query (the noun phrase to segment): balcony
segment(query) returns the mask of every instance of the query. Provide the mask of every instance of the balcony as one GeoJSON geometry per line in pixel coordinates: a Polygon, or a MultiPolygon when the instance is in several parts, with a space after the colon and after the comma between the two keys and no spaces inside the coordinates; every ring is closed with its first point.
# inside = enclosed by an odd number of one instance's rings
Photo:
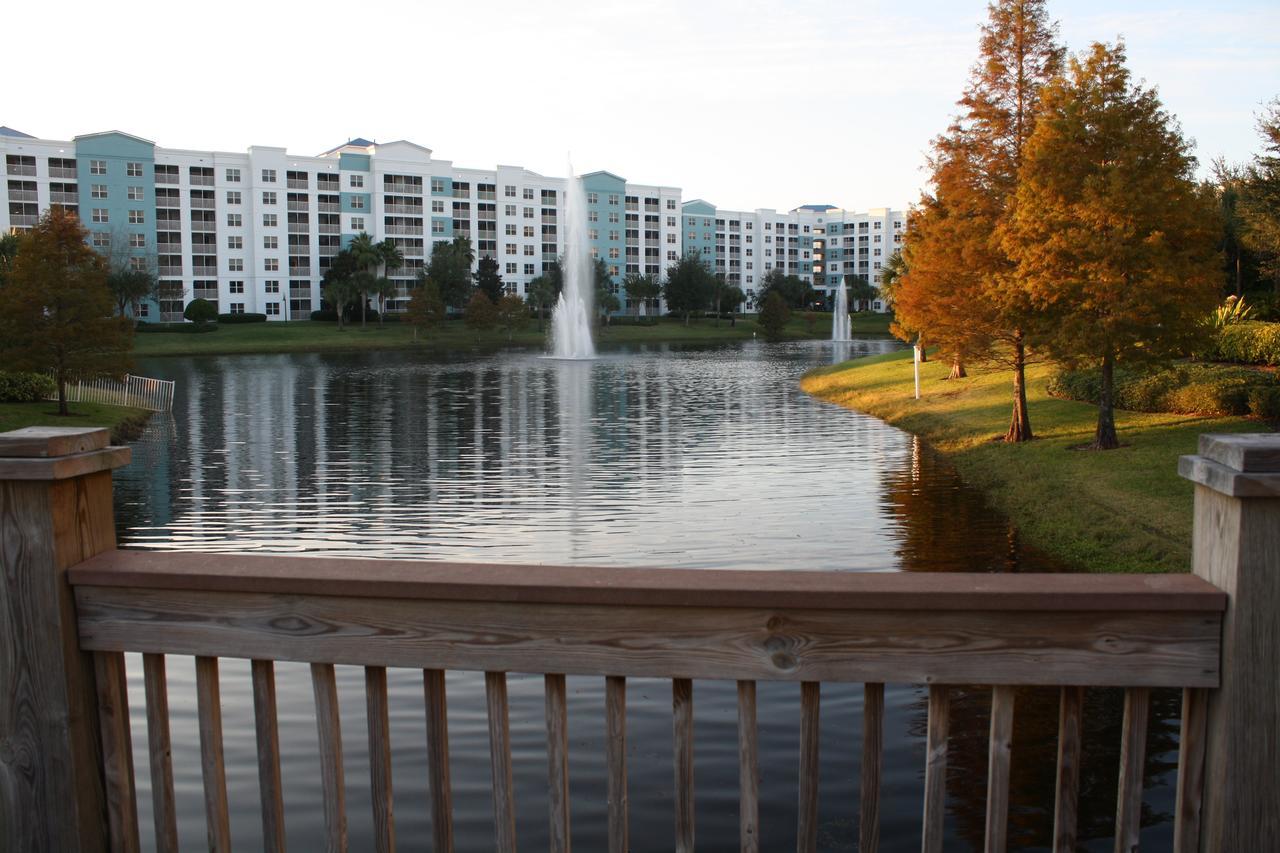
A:
{"type": "Polygon", "coordinates": [[[312,274],[310,266],[295,267],[291,265],[288,272],[290,276],[303,277],[308,277],[312,274]]]}
{"type": "Polygon", "coordinates": [[[15,202],[36,202],[38,199],[36,190],[9,190],[8,195],[9,200],[15,202]]]}
{"type": "Polygon", "coordinates": [[[33,227],[37,224],[38,216],[34,215],[25,215],[19,214],[10,216],[10,223],[13,228],[24,228],[33,227]]]}
{"type": "Polygon", "coordinates": [[[183,274],[183,267],[180,265],[161,265],[157,267],[157,273],[159,277],[181,277],[183,274]]]}
{"type": "Polygon", "coordinates": [[[388,204],[384,206],[384,212],[392,214],[403,214],[423,216],[423,207],[419,205],[388,204]]]}
{"type": "Polygon", "coordinates": [[[306,234],[310,233],[310,228],[309,223],[301,223],[289,222],[287,230],[289,234],[306,234]]]}
{"type": "Polygon", "coordinates": [[[35,165],[11,164],[6,164],[6,170],[8,175],[17,176],[24,176],[35,177],[37,173],[35,165]]]}
{"type": "Polygon", "coordinates": [[[176,197],[157,195],[155,201],[156,208],[176,209],[181,207],[180,197],[176,197]]]}
{"type": "Polygon", "coordinates": [[[211,266],[207,265],[193,265],[193,275],[200,276],[217,276],[217,269],[216,265],[211,266]]]}
{"type": "MultiPolygon", "coordinates": [[[[179,179],[178,175],[157,171],[154,178],[156,184],[179,184],[179,179]]],[[[73,174],[68,177],[73,177],[76,175],[73,174]]]]}
{"type": "Polygon", "coordinates": [[[384,227],[384,233],[388,235],[422,235],[424,231],[423,225],[390,225],[384,227]]]}
{"type": "Polygon", "coordinates": [[[395,183],[393,184],[384,184],[383,189],[384,194],[397,194],[422,196],[423,192],[421,185],[415,185],[395,183]]]}
{"type": "Polygon", "coordinates": [[[323,224],[318,225],[318,233],[324,235],[335,235],[340,234],[340,225],[323,224]]]}
{"type": "Polygon", "coordinates": [[[192,197],[190,200],[190,205],[191,209],[202,209],[211,210],[215,209],[215,199],[192,197]]]}
{"type": "Polygon", "coordinates": [[[287,210],[295,212],[307,212],[310,208],[309,202],[300,200],[289,200],[287,203],[287,210]]]}
{"type": "Polygon", "coordinates": [[[290,178],[287,181],[287,188],[292,189],[308,189],[309,187],[308,179],[290,178]]]}
{"type": "Polygon", "coordinates": [[[214,179],[212,175],[192,174],[189,177],[189,183],[194,186],[214,186],[214,179]]]}
{"type": "Polygon", "coordinates": [[[210,233],[216,231],[216,223],[211,221],[193,221],[191,224],[191,232],[197,232],[210,233]]]}
{"type": "Polygon", "coordinates": [[[340,205],[336,203],[318,202],[318,211],[322,213],[336,213],[340,212],[340,205]]]}
{"type": "MultiPolygon", "coordinates": [[[[61,167],[49,166],[49,176],[52,178],[64,178],[77,179],[77,169],[74,167],[61,167]]],[[[157,182],[159,182],[159,176],[157,176],[157,182]]]]}

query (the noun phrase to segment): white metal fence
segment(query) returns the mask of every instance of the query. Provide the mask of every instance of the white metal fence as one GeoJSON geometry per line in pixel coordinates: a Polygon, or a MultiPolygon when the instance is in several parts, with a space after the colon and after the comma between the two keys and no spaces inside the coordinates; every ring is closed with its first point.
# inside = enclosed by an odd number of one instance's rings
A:
{"type": "MultiPolygon", "coordinates": [[[[175,381],[129,375],[125,375],[121,380],[106,378],[83,381],[68,381],[66,388],[68,402],[91,402],[147,409],[153,411],[171,411],[175,381]]],[[[57,399],[57,390],[47,399],[57,399]]]]}

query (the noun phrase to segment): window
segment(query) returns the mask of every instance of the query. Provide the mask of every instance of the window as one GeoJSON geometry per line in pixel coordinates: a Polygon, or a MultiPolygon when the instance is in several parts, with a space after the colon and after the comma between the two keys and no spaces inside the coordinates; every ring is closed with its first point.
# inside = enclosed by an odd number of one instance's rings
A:
{"type": "Polygon", "coordinates": [[[364,184],[364,175],[352,174],[350,177],[350,186],[353,188],[363,188],[364,184]]]}
{"type": "Polygon", "coordinates": [[[444,201],[439,199],[432,199],[432,213],[442,214],[445,212],[444,201]]]}
{"type": "Polygon", "coordinates": [[[535,236],[535,231],[533,226],[523,226],[523,236],[527,238],[531,238],[535,236]]]}
{"type": "Polygon", "coordinates": [[[265,292],[269,294],[278,294],[280,291],[280,287],[279,280],[265,280],[264,287],[265,292]]]}
{"type": "Polygon", "coordinates": [[[353,216],[351,219],[352,230],[358,233],[365,231],[364,217],[358,216],[353,216]]]}
{"type": "Polygon", "coordinates": [[[611,212],[608,216],[608,220],[610,224],[617,224],[619,221],[619,216],[617,212],[611,212]]]}
{"type": "Polygon", "coordinates": [[[594,228],[590,228],[588,234],[590,240],[598,240],[598,230],[594,228]]]}
{"type": "Polygon", "coordinates": [[[436,178],[432,177],[430,183],[430,188],[432,193],[445,193],[446,191],[444,180],[443,178],[436,178]]]}
{"type": "Polygon", "coordinates": [[[243,302],[234,302],[230,304],[230,309],[229,313],[234,314],[245,314],[245,307],[243,302]]]}
{"type": "Polygon", "coordinates": [[[599,204],[599,198],[598,193],[594,192],[587,192],[587,200],[589,204],[599,204]]]}
{"type": "Polygon", "coordinates": [[[598,222],[598,211],[592,210],[588,212],[588,222],[598,222]]]}
{"type": "Polygon", "coordinates": [[[611,241],[617,241],[619,238],[619,232],[616,230],[610,230],[608,233],[608,239],[611,241]]]}
{"type": "Polygon", "coordinates": [[[517,236],[517,226],[513,223],[508,223],[504,225],[504,232],[506,236],[517,236]]]}
{"type": "Polygon", "coordinates": [[[149,316],[149,305],[144,302],[139,305],[139,315],[144,318],[149,316]]]}
{"type": "Polygon", "coordinates": [[[227,168],[225,171],[225,178],[227,182],[235,182],[237,183],[241,181],[241,171],[237,168],[227,168]]]}
{"type": "Polygon", "coordinates": [[[233,258],[228,260],[228,270],[231,272],[243,272],[243,259],[233,258]]]}
{"type": "Polygon", "coordinates": [[[613,260],[617,260],[620,256],[619,249],[615,247],[608,249],[608,255],[609,259],[613,260]]]}
{"type": "Polygon", "coordinates": [[[277,194],[273,191],[264,191],[262,194],[262,203],[265,205],[275,205],[277,202],[277,194]]]}
{"type": "Polygon", "coordinates": [[[504,196],[506,197],[515,198],[517,195],[516,190],[516,186],[512,185],[504,185],[504,196]]]}
{"type": "Polygon", "coordinates": [[[144,224],[145,220],[144,211],[140,210],[128,210],[128,220],[129,224],[144,224]]]}
{"type": "Polygon", "coordinates": [[[92,208],[91,221],[94,223],[109,223],[109,217],[107,209],[103,208],[92,208]]]}
{"type": "Polygon", "coordinates": [[[666,199],[666,210],[676,210],[676,203],[674,199],[666,199]]]}
{"type": "Polygon", "coordinates": [[[231,205],[240,205],[242,202],[242,196],[240,191],[228,191],[226,195],[227,203],[231,205]]]}
{"type": "Polygon", "coordinates": [[[619,198],[618,194],[608,194],[608,204],[611,206],[617,206],[619,203],[619,198]]]}
{"type": "Polygon", "coordinates": [[[143,173],[143,168],[141,163],[137,162],[128,162],[126,165],[126,175],[129,177],[142,177],[143,173]]]}
{"type": "Polygon", "coordinates": [[[106,185],[92,184],[91,187],[91,198],[96,199],[106,199],[108,196],[106,185]]]}
{"type": "Polygon", "coordinates": [[[524,245],[524,255],[529,256],[533,256],[535,252],[534,251],[534,245],[524,245]]]}
{"type": "Polygon", "coordinates": [[[106,160],[90,160],[90,175],[106,175],[107,171],[106,160]]]}
{"type": "Polygon", "coordinates": [[[268,303],[264,306],[266,316],[280,316],[280,303],[268,303]]]}
{"type": "Polygon", "coordinates": [[[276,170],[272,169],[262,169],[261,174],[262,182],[268,183],[272,183],[276,182],[276,170]]]}
{"type": "Polygon", "coordinates": [[[242,227],[242,215],[237,213],[231,213],[227,215],[227,223],[228,227],[242,227]]]}
{"type": "Polygon", "coordinates": [[[535,196],[534,195],[534,190],[531,188],[524,188],[522,194],[522,198],[526,200],[533,200],[535,196]]]}
{"type": "Polygon", "coordinates": [[[518,270],[518,263],[513,262],[509,262],[505,264],[505,270],[506,274],[511,275],[517,274],[518,270]]]}
{"type": "Polygon", "coordinates": [[[263,241],[263,248],[266,249],[273,250],[278,249],[278,236],[264,236],[263,241]]]}
{"type": "Polygon", "coordinates": [[[508,217],[513,217],[517,216],[517,205],[504,205],[504,215],[508,217]]]}
{"type": "Polygon", "coordinates": [[[357,195],[350,198],[350,205],[353,210],[363,210],[365,207],[365,200],[363,196],[357,195]]]}
{"type": "Polygon", "coordinates": [[[668,233],[667,236],[666,242],[673,245],[676,241],[676,233],[668,233]]]}
{"type": "Polygon", "coordinates": [[[444,220],[432,220],[431,231],[434,234],[444,234],[444,220]]]}
{"type": "Polygon", "coordinates": [[[509,243],[505,245],[505,253],[509,255],[513,255],[517,254],[518,248],[517,244],[509,243]]]}
{"type": "Polygon", "coordinates": [[[268,272],[275,272],[279,271],[279,260],[275,258],[264,258],[264,270],[268,272]]]}
{"type": "MultiPolygon", "coordinates": [[[[146,246],[146,236],[143,234],[130,234],[129,237],[130,247],[133,248],[144,249],[146,246]]],[[[144,259],[136,259],[140,261],[144,259]]]]}
{"type": "Polygon", "coordinates": [[[244,292],[244,282],[238,280],[229,282],[229,293],[233,295],[242,295],[244,292]]]}
{"type": "Polygon", "coordinates": [[[263,227],[277,227],[278,223],[278,218],[277,214],[263,214],[263,227]]]}
{"type": "Polygon", "coordinates": [[[144,191],[142,186],[129,186],[127,189],[127,200],[140,201],[144,199],[144,191]]]}
{"type": "Polygon", "coordinates": [[[535,265],[527,262],[524,266],[524,275],[535,275],[535,265]]]}
{"type": "Polygon", "coordinates": [[[243,236],[228,236],[228,249],[235,250],[243,250],[243,236]]]}

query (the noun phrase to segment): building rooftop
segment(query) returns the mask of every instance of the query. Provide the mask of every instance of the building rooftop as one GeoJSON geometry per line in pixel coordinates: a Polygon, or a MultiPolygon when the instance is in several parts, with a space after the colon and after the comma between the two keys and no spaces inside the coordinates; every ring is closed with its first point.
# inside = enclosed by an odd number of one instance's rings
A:
{"type": "Polygon", "coordinates": [[[6,126],[0,126],[0,136],[5,136],[19,138],[35,139],[36,137],[6,126]]]}

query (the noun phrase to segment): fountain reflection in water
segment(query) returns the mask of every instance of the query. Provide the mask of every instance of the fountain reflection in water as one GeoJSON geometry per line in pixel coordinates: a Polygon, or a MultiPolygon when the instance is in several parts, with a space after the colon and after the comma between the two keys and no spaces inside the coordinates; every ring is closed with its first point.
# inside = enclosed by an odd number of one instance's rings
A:
{"type": "Polygon", "coordinates": [[[836,290],[832,326],[832,341],[845,342],[852,340],[851,323],[848,307],[848,295],[847,288],[843,285],[839,285],[836,290]]]}
{"type": "Polygon", "coordinates": [[[563,286],[552,316],[552,356],[563,359],[592,359],[596,354],[591,335],[592,300],[592,267],[587,231],[586,197],[581,178],[575,177],[570,164],[565,194],[564,207],[566,234],[565,250],[562,262],[563,286]]]}

